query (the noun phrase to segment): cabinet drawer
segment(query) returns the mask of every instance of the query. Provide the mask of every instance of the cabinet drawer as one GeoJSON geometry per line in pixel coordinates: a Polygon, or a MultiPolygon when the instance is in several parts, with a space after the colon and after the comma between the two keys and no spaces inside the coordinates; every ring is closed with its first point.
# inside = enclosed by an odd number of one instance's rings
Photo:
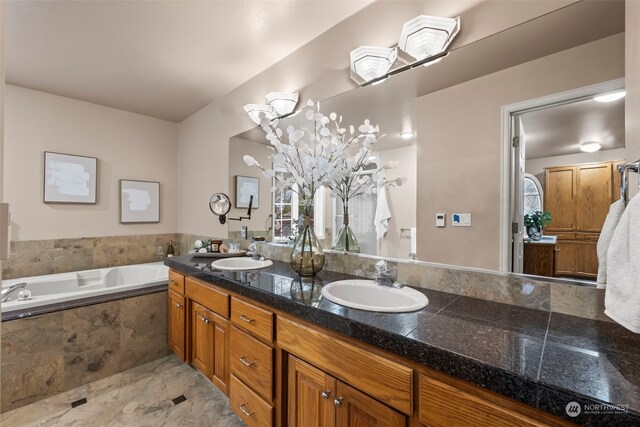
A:
{"type": "Polygon", "coordinates": [[[272,420],[273,408],[232,374],[230,382],[230,405],[233,411],[250,427],[267,427],[272,425],[272,420]]]}
{"type": "Polygon", "coordinates": [[[186,295],[191,299],[197,302],[221,316],[227,319],[229,318],[229,295],[204,283],[191,278],[187,276],[185,283],[186,295]]]}
{"type": "Polygon", "coordinates": [[[534,419],[486,400],[445,383],[433,379],[420,373],[419,378],[419,396],[418,411],[419,421],[431,427],[444,427],[468,425],[494,427],[529,426],[540,426],[547,425],[534,419]]]}
{"type": "Polygon", "coordinates": [[[240,328],[251,333],[257,337],[265,340],[269,342],[273,342],[273,313],[269,311],[259,308],[252,304],[245,302],[234,297],[231,302],[231,321],[240,328]]]}
{"type": "Polygon", "coordinates": [[[413,369],[399,364],[347,342],[336,339],[319,331],[294,322],[288,319],[279,317],[277,323],[277,340],[279,346],[294,355],[382,402],[408,415],[412,413],[413,369]]]}
{"type": "Polygon", "coordinates": [[[586,241],[595,241],[597,242],[599,238],[600,233],[576,233],[576,238],[577,240],[586,241]]]}
{"type": "Polygon", "coordinates": [[[172,270],[169,270],[168,279],[168,289],[181,295],[184,295],[185,285],[185,280],[184,276],[172,270]]]}
{"type": "Polygon", "coordinates": [[[547,232],[545,231],[546,234],[553,235],[557,236],[558,240],[571,240],[575,239],[575,233],[570,233],[572,232],[567,233],[557,232],[559,233],[553,232],[547,232]]]}
{"type": "Polygon", "coordinates": [[[273,351],[271,347],[264,344],[235,327],[231,327],[231,349],[230,353],[231,363],[231,371],[236,377],[240,379],[254,391],[267,401],[272,401],[273,369],[273,351]]]}

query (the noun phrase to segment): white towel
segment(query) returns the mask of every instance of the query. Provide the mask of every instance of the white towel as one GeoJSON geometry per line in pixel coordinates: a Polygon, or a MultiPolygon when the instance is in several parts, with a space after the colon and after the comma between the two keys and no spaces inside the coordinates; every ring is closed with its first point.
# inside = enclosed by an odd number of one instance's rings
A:
{"type": "Polygon", "coordinates": [[[611,205],[598,240],[597,245],[598,268],[597,283],[600,284],[606,284],[607,276],[607,254],[613,234],[625,209],[625,205],[623,200],[619,199],[611,205]]]}
{"type": "Polygon", "coordinates": [[[610,242],[607,258],[607,285],[605,293],[605,314],[626,328],[636,333],[640,333],[640,196],[636,196],[629,201],[610,242]]]}
{"type": "Polygon", "coordinates": [[[375,213],[374,222],[376,230],[378,240],[383,238],[385,234],[388,230],[389,222],[390,217],[391,219],[391,213],[387,201],[385,184],[381,184],[383,185],[378,184],[376,212],[375,213]]]}

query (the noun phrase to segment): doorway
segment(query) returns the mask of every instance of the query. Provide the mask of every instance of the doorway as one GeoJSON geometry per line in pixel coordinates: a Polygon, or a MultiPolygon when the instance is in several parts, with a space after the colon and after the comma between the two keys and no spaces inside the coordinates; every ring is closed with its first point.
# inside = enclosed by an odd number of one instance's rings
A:
{"type": "Polygon", "coordinates": [[[616,163],[624,161],[624,98],[612,96],[624,92],[624,80],[620,79],[567,92],[503,107],[505,149],[503,155],[503,184],[508,182],[508,188],[503,188],[502,228],[503,232],[501,262],[504,271],[555,277],[565,277],[586,280],[595,280],[597,272],[596,242],[610,204],[619,196],[616,187],[616,163]],[[538,239],[534,229],[530,234],[525,225],[525,215],[534,215],[533,224],[537,213],[549,213],[551,221],[542,232],[542,238],[538,239]]]}

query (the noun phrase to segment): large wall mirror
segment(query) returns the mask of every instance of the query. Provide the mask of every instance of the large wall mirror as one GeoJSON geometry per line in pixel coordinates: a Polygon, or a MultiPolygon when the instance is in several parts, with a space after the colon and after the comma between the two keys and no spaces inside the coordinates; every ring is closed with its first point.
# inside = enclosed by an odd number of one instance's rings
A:
{"type": "MultiPolygon", "coordinates": [[[[624,134],[624,97],[604,102],[598,96],[615,94],[624,90],[624,2],[599,2],[583,1],[451,51],[447,57],[433,65],[416,67],[377,84],[359,88],[320,102],[322,112],[342,114],[345,123],[357,125],[367,118],[387,135],[376,143],[373,155],[378,165],[395,165],[384,172],[388,178],[406,178],[405,184],[385,188],[391,217],[387,234],[378,240],[373,223],[378,195],[363,195],[349,206],[352,227],[364,253],[402,259],[413,253],[422,261],[536,275],[595,281],[598,269],[595,246],[610,204],[619,197],[619,181],[616,166],[626,160],[624,134]],[[551,219],[537,241],[530,237],[524,215],[548,211],[551,219]]],[[[255,128],[230,138],[230,195],[236,194],[236,176],[260,177],[260,207],[254,210],[251,221],[229,222],[229,237],[240,237],[241,226],[248,226],[249,236],[261,236],[274,243],[286,244],[299,210],[295,196],[288,191],[271,193],[272,182],[241,160],[246,153],[269,166],[271,150],[262,130],[255,128]]],[[[315,226],[326,248],[330,248],[343,219],[340,203],[325,193],[316,197],[315,226]]],[[[296,124],[303,115],[298,114],[282,119],[282,125],[296,124]]]]}

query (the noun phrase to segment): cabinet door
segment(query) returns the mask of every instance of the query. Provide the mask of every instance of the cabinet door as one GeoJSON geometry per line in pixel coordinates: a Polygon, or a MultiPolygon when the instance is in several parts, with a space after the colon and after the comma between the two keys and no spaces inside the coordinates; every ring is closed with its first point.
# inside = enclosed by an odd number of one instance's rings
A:
{"type": "Polygon", "coordinates": [[[582,165],[577,168],[577,193],[576,230],[580,231],[595,232],[600,232],[606,218],[611,203],[612,195],[612,166],[610,162],[590,165],[582,165]]]}
{"type": "Polygon", "coordinates": [[[557,244],[557,249],[555,263],[555,276],[575,276],[577,269],[577,244],[572,241],[561,241],[559,240],[557,244]]]}
{"type": "Polygon", "coordinates": [[[576,193],[575,189],[576,183],[576,169],[573,167],[557,168],[547,170],[545,177],[545,195],[544,211],[551,211],[551,217],[552,221],[547,230],[548,232],[555,231],[569,231],[573,230],[575,221],[575,211],[576,207],[575,202],[576,193]]]}
{"type": "Polygon", "coordinates": [[[212,313],[207,309],[199,304],[194,302],[191,310],[192,314],[191,319],[191,358],[190,363],[202,372],[208,377],[211,377],[212,370],[213,350],[214,343],[212,313]]]}
{"type": "Polygon", "coordinates": [[[335,425],[335,412],[334,399],[336,395],[336,380],[324,372],[290,355],[288,371],[288,418],[290,426],[321,427],[331,427],[335,425]]]}
{"type": "Polygon", "coordinates": [[[596,279],[598,271],[598,262],[596,244],[597,246],[597,241],[576,242],[576,276],[589,279],[596,279]]]}
{"type": "Polygon", "coordinates": [[[213,323],[213,359],[211,377],[213,383],[222,391],[228,395],[229,372],[229,322],[222,317],[214,313],[210,313],[213,323]]]}
{"type": "Polygon", "coordinates": [[[180,360],[185,361],[185,322],[186,318],[185,303],[185,298],[175,292],[169,291],[168,296],[168,347],[177,355],[180,360]]]}
{"type": "Polygon", "coordinates": [[[336,390],[337,397],[335,402],[336,410],[336,427],[403,427],[407,425],[407,417],[361,392],[339,381],[336,390]]]}

